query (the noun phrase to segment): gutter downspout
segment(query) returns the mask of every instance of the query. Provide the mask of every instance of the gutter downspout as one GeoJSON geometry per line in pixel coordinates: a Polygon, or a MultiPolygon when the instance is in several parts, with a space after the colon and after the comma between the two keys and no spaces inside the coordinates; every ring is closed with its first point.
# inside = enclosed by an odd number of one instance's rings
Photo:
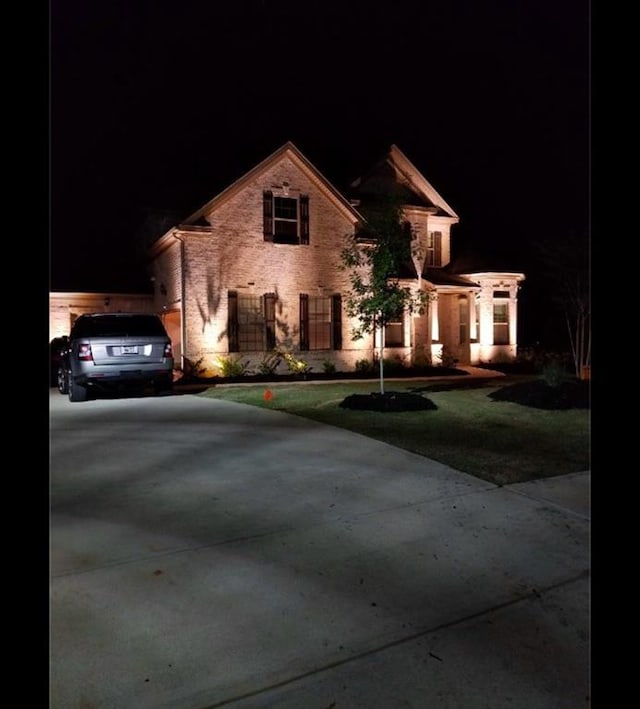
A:
{"type": "Polygon", "coordinates": [[[175,230],[171,233],[173,237],[180,242],[180,262],[181,284],[180,312],[181,316],[181,370],[184,374],[184,358],[186,346],[186,330],[185,323],[186,319],[185,308],[185,295],[186,291],[185,284],[186,277],[185,260],[185,241],[182,237],[178,236],[175,230]]]}

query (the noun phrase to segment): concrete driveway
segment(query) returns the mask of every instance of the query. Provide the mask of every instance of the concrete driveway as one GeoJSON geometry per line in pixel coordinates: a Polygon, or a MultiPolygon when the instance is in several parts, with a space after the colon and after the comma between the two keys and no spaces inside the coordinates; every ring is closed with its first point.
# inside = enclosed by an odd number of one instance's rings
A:
{"type": "Polygon", "coordinates": [[[52,389],[50,415],[51,562],[50,691],[52,709],[200,709],[223,706],[295,709],[414,708],[562,709],[589,706],[590,476],[586,473],[500,488],[420,456],[360,436],[277,412],[189,395],[98,400],[75,405],[52,389]]]}

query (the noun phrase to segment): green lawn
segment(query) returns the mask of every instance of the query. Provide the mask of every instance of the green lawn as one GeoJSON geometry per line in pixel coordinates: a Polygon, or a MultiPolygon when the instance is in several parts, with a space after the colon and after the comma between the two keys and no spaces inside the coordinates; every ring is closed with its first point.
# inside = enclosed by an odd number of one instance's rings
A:
{"type": "Polygon", "coordinates": [[[543,410],[508,402],[492,401],[487,394],[506,384],[506,380],[493,381],[471,388],[451,384],[452,389],[442,390],[442,383],[387,381],[385,391],[420,391],[437,406],[437,410],[391,413],[343,409],[338,406],[345,396],[379,391],[378,381],[347,383],[301,383],[297,384],[229,386],[219,385],[202,392],[201,396],[228,400],[282,411],[353,431],[433,459],[483,479],[499,484],[507,484],[587,470],[590,466],[590,411],[585,409],[543,410]],[[274,396],[268,402],[263,395],[268,388],[274,396]]]}

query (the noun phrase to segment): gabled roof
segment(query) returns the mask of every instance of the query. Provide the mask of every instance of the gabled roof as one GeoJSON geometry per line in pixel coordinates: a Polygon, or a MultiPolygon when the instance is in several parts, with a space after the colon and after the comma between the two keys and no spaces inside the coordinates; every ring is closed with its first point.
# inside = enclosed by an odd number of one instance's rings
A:
{"type": "Polygon", "coordinates": [[[400,185],[403,202],[407,205],[432,209],[436,215],[449,217],[457,220],[458,216],[455,212],[397,146],[393,144],[384,158],[379,161],[365,174],[351,183],[352,192],[354,197],[359,197],[366,202],[368,196],[374,197],[389,190],[392,185],[400,185]]]}
{"type": "Polygon", "coordinates": [[[355,223],[361,221],[362,217],[350,203],[313,165],[296,147],[290,140],[204,205],[185,220],[184,224],[197,224],[206,215],[235,195],[285,156],[292,160],[325,195],[350,219],[355,223]]]}

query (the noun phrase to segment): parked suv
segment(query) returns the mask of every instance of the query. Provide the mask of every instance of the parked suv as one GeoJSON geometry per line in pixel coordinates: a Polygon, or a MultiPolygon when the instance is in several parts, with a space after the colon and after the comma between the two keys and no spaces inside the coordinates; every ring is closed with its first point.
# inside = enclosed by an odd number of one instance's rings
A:
{"type": "Polygon", "coordinates": [[[68,340],[67,336],[53,338],[49,344],[50,364],[51,380],[50,384],[52,388],[58,385],[58,381],[59,369],[63,361],[65,351],[66,351],[68,340]]]}
{"type": "Polygon", "coordinates": [[[171,390],[173,381],[173,358],[171,341],[158,315],[133,313],[99,313],[80,315],[72,327],[58,372],[58,389],[63,394],[68,394],[70,402],[86,401],[90,388],[110,388],[136,385],[141,386],[152,385],[156,393],[171,390]]]}

